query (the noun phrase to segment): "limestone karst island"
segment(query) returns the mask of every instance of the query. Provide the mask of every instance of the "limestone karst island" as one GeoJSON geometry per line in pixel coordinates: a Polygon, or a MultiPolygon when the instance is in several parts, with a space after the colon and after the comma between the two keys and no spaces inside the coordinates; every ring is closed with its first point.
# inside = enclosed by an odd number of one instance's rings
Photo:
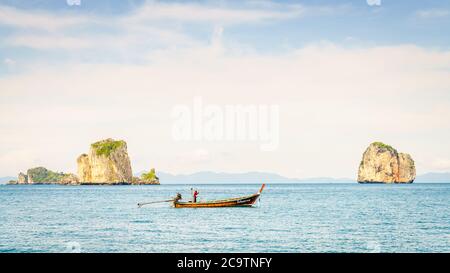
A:
{"type": "Polygon", "coordinates": [[[50,184],[73,185],[152,185],[159,184],[159,179],[156,175],[154,168],[140,177],[133,177],[131,165],[127,150],[127,145],[125,141],[119,140],[107,139],[91,144],[90,149],[88,154],[83,154],[78,157],[77,162],[78,175],[55,172],[47,169],[43,167],[39,167],[30,169],[25,173],[19,173],[17,181],[11,181],[10,184],[50,184]]]}
{"type": "Polygon", "coordinates": [[[373,142],[366,150],[363,155],[363,157],[359,167],[358,176],[358,183],[411,183],[415,180],[416,174],[415,164],[410,154],[400,153],[392,147],[381,142],[373,142]]]}

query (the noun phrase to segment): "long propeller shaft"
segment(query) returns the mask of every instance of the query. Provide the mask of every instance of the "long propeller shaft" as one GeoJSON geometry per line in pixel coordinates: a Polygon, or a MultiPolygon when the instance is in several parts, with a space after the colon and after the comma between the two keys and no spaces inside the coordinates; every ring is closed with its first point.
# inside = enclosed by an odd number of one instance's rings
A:
{"type": "Polygon", "coordinates": [[[154,204],[158,203],[171,202],[175,200],[173,199],[169,199],[171,200],[156,201],[152,202],[140,203],[137,204],[139,208],[140,208],[145,205],[154,204]]]}

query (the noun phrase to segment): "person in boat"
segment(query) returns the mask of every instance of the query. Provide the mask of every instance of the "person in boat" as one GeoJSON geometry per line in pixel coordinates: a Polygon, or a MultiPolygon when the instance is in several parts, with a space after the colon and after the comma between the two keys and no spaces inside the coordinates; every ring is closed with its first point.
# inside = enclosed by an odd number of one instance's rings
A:
{"type": "Polygon", "coordinates": [[[177,202],[182,199],[182,195],[179,193],[178,192],[175,198],[174,197],[174,202],[177,202]]]}
{"type": "Polygon", "coordinates": [[[197,201],[197,197],[199,193],[196,189],[193,194],[193,202],[196,203],[197,201]]]}

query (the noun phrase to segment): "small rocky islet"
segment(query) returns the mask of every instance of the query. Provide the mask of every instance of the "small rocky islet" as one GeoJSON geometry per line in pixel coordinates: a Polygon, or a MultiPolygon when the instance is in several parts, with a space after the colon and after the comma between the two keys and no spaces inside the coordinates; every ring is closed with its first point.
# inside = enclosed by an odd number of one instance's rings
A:
{"type": "Polygon", "coordinates": [[[357,181],[360,183],[412,183],[416,177],[416,170],[414,161],[410,155],[405,153],[399,153],[396,149],[389,145],[379,142],[371,143],[364,153],[359,168],[357,181]]]}
{"type": "Polygon", "coordinates": [[[156,185],[160,184],[159,179],[156,175],[155,169],[152,168],[148,173],[144,173],[141,177],[133,177],[130,159],[127,150],[127,145],[125,141],[121,140],[115,140],[109,138],[91,144],[89,153],[80,155],[77,160],[77,175],[59,172],[54,172],[43,167],[39,167],[30,169],[25,173],[19,173],[17,181],[11,181],[10,184],[50,184],[73,185],[156,185]]]}

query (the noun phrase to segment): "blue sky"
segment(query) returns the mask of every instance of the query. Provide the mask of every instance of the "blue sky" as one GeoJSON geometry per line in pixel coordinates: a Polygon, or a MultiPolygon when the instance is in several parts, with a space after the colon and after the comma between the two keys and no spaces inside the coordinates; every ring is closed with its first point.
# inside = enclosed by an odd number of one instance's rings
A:
{"type": "Polygon", "coordinates": [[[316,176],[354,177],[362,152],[371,141],[383,141],[411,154],[416,160],[419,174],[430,171],[450,171],[450,35],[450,1],[407,1],[379,0],[329,1],[94,1],[81,0],[80,5],[68,5],[66,0],[40,1],[0,1],[0,125],[2,129],[0,152],[0,176],[12,175],[38,164],[56,170],[76,172],[75,158],[87,149],[88,144],[102,138],[113,137],[127,140],[135,172],[153,166],[160,170],[176,173],[186,173],[205,170],[238,172],[243,171],[273,171],[287,176],[302,178],[316,176]],[[206,103],[222,105],[235,104],[278,105],[280,109],[280,149],[268,155],[259,150],[255,143],[174,142],[170,135],[172,123],[170,109],[179,104],[191,105],[195,96],[201,96],[206,103]],[[145,127],[151,123],[157,130],[145,127]]]}
{"type": "MultiPolygon", "coordinates": [[[[13,7],[20,11],[47,13],[53,17],[80,16],[98,17],[105,21],[115,22],[120,18],[132,14],[146,5],[172,5],[176,4],[235,10],[247,10],[278,11],[282,13],[288,13],[297,6],[302,9],[301,14],[276,20],[263,19],[247,23],[226,23],[226,41],[248,45],[252,49],[264,52],[277,53],[287,49],[299,47],[315,42],[326,41],[347,46],[368,45],[414,44],[419,46],[443,49],[448,49],[450,38],[446,33],[450,27],[450,1],[395,1],[385,0],[379,5],[369,5],[366,0],[342,1],[275,1],[271,2],[259,1],[163,1],[157,2],[140,0],[136,1],[81,1],[79,5],[68,5],[66,0],[40,1],[9,1],[1,0],[0,5],[4,7],[13,7]]],[[[215,22],[189,20],[185,21],[169,17],[161,20],[154,20],[151,25],[167,29],[176,29],[203,42],[207,42],[215,25],[220,24],[220,18],[215,22]]],[[[1,58],[25,59],[40,58],[59,60],[71,59],[72,55],[62,50],[54,50],[50,53],[43,50],[21,46],[17,47],[1,45],[1,58]]],[[[106,33],[122,33],[114,25],[87,23],[64,30],[66,35],[84,36],[106,33]]],[[[11,34],[26,33],[32,30],[11,25],[0,24],[0,35],[6,38],[11,34]]],[[[106,51],[95,55],[99,61],[125,61],[114,57],[114,52],[106,51]]],[[[156,42],[145,44],[146,47],[159,47],[168,45],[156,42]]]]}

